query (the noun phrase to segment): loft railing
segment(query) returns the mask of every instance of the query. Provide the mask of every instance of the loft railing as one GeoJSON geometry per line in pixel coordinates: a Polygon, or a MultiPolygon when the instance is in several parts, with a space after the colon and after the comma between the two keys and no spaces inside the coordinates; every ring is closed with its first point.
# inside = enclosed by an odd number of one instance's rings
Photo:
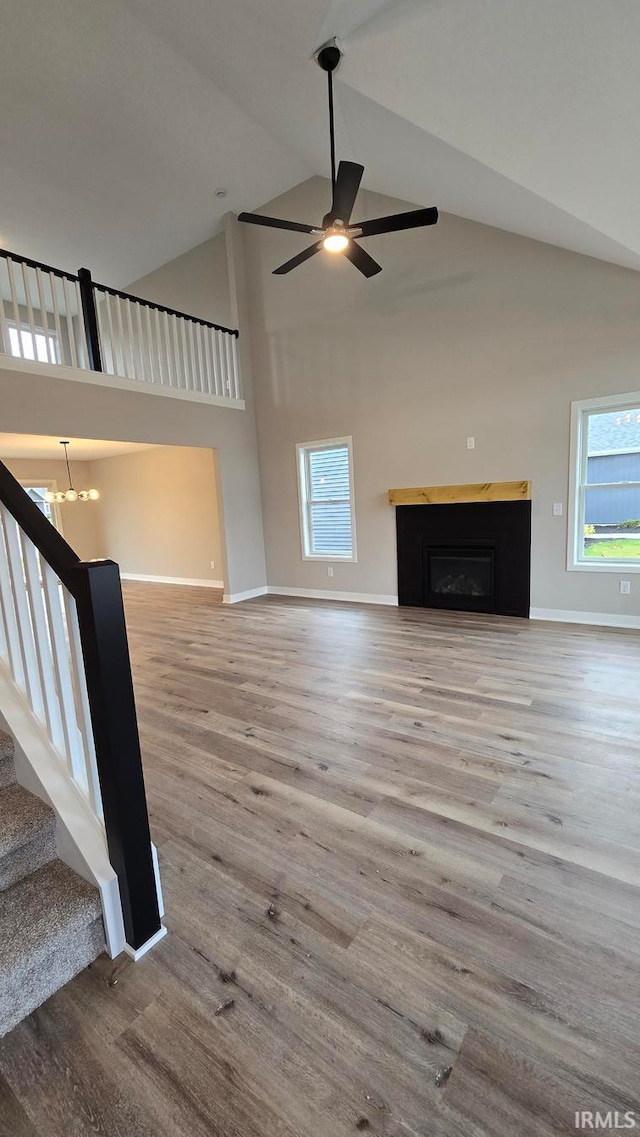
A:
{"type": "Polygon", "coordinates": [[[95,282],[86,268],[71,274],[0,249],[0,353],[16,357],[99,372],[149,386],[150,390],[223,400],[242,400],[237,346],[238,332],[95,282]]]}
{"type": "Polygon", "coordinates": [[[103,824],[109,860],[117,876],[126,942],[134,952],[162,934],[128,647],[118,565],[110,560],[83,562],[0,461],[0,663],[40,727],[68,777],[79,790],[97,821],[103,824]]]}

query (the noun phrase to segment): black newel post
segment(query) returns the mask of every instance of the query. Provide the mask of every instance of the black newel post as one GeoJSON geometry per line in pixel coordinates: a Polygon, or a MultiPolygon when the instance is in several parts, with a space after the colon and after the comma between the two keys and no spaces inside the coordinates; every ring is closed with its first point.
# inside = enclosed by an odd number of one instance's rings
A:
{"type": "Polygon", "coordinates": [[[158,903],[142,765],[119,570],[113,561],[81,562],[77,568],[77,609],[110,861],[118,876],[127,944],[134,949],[139,948],[160,930],[161,924],[158,903]]]}
{"type": "Polygon", "coordinates": [[[95,303],[95,295],[90,270],[81,267],[78,272],[79,284],[82,305],[84,324],[90,368],[96,371],[103,371],[102,365],[97,315],[95,303]]]}

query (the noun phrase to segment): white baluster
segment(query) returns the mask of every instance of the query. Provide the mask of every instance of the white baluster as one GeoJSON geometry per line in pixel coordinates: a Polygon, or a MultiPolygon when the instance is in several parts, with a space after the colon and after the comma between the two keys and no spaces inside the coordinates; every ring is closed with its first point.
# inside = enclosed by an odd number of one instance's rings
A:
{"type": "Polygon", "coordinates": [[[63,587],[54,571],[46,562],[42,561],[44,595],[51,640],[52,658],[56,684],[62,713],[62,726],[64,737],[64,744],[60,751],[66,758],[68,767],[73,778],[88,796],[88,784],[84,751],[84,740],[78,724],[71,667],[71,657],[63,613],[63,604],[62,597],[63,587]]]}
{"type": "Polygon", "coordinates": [[[65,304],[65,312],[67,331],[71,360],[71,364],[74,368],[78,368],[78,359],[75,340],[75,333],[69,295],[69,284],[67,276],[62,276],[62,286],[65,304]]]}
{"type": "Polygon", "coordinates": [[[24,351],[22,342],[21,327],[21,320],[17,298],[17,292],[12,260],[9,256],[6,261],[8,274],[9,278],[10,292],[14,322],[16,327],[16,336],[19,355],[24,358],[24,351]]]}
{"type": "Polygon", "coordinates": [[[124,303],[128,310],[128,305],[122,301],[120,297],[116,296],[114,298],[118,328],[122,350],[122,355],[124,367],[122,375],[131,378],[136,378],[135,371],[130,359],[131,351],[131,340],[127,341],[124,330],[124,324],[122,314],[122,304],[124,303]]]}
{"type": "Polygon", "coordinates": [[[34,640],[34,633],[31,623],[24,567],[22,561],[18,525],[5,508],[3,512],[3,525],[10,577],[17,623],[19,643],[28,697],[34,714],[44,723],[45,715],[43,694],[34,640]]]}
{"type": "MultiPolygon", "coordinates": [[[[139,357],[137,362],[137,357],[136,346],[133,329],[132,310],[133,305],[128,301],[120,301],[124,306],[127,323],[128,335],[128,341],[130,350],[131,368],[131,378],[135,378],[136,380],[145,378],[142,350],[141,336],[138,346],[139,357]]],[[[137,312],[140,306],[135,305],[137,312]]]]}
{"type": "MultiPolygon", "coordinates": [[[[0,275],[0,351],[7,355],[11,354],[9,334],[5,311],[5,302],[3,298],[5,290],[4,283],[0,275]]],[[[0,266],[4,266],[5,271],[8,279],[7,261],[4,257],[0,257],[0,266]]]]}
{"type": "Polygon", "coordinates": [[[64,350],[64,342],[57,295],[57,283],[58,279],[55,274],[49,272],[48,275],[51,292],[53,313],[58,343],[59,363],[67,363],[66,354],[64,350]]]}
{"type": "Polygon", "coordinates": [[[148,360],[148,373],[146,377],[149,382],[160,384],[161,378],[158,369],[157,348],[158,344],[153,335],[151,325],[151,310],[148,306],[136,305],[140,313],[141,336],[142,334],[142,319],[143,315],[146,328],[146,332],[144,336],[145,349],[145,353],[148,360]]]}
{"type": "Polygon", "coordinates": [[[210,332],[212,347],[213,364],[215,391],[215,395],[222,395],[224,390],[223,387],[220,356],[218,342],[220,334],[216,329],[211,329],[210,332]]]}
{"type": "Polygon", "coordinates": [[[206,330],[202,324],[196,324],[195,329],[199,371],[200,379],[200,389],[202,393],[208,393],[208,372],[206,363],[203,334],[206,330]]]}
{"type": "Polygon", "coordinates": [[[19,535],[25,574],[33,637],[41,690],[43,694],[45,721],[51,742],[59,753],[64,753],[64,739],[60,705],[58,701],[50,642],[49,628],[45,610],[40,572],[40,559],[38,551],[23,531],[19,529],[19,535]]]}
{"type": "Polygon", "coordinates": [[[36,326],[32,304],[30,282],[27,267],[22,261],[21,268],[27,314],[27,319],[31,336],[34,361],[38,359],[38,355],[35,331],[36,326]]]}
{"type": "Polygon", "coordinates": [[[75,282],[75,294],[77,315],[75,319],[75,325],[78,361],[79,367],[83,369],[89,369],[89,363],[86,332],[84,322],[84,316],[82,304],[82,297],[80,289],[80,283],[77,279],[75,282]]]}
{"type": "Polygon", "coordinates": [[[5,508],[0,506],[0,603],[8,660],[11,673],[15,682],[22,690],[26,692],[26,679],[20,643],[15,603],[11,583],[5,529],[5,508]]]}
{"type": "Polygon", "coordinates": [[[225,393],[230,399],[234,397],[232,350],[231,341],[235,338],[223,332],[224,340],[226,367],[226,374],[225,393]]]}
{"type": "Polygon", "coordinates": [[[186,321],[178,319],[180,338],[183,353],[185,384],[186,389],[192,389],[191,370],[187,342],[186,321]]]}
{"type": "MultiPolygon", "coordinates": [[[[155,343],[157,362],[157,367],[158,381],[161,385],[165,385],[165,375],[168,357],[164,355],[162,345],[165,314],[160,312],[158,309],[153,309],[153,319],[155,326],[155,337],[153,334],[150,326],[149,333],[150,343],[155,343]]],[[[166,325],[164,328],[164,335],[166,340],[166,325]]],[[[147,309],[147,313],[151,313],[152,309],[147,309]]]]}
{"type": "Polygon", "coordinates": [[[42,272],[40,268],[36,268],[35,272],[36,276],[36,281],[40,311],[45,335],[47,355],[49,362],[54,363],[58,362],[55,355],[55,345],[53,337],[50,330],[49,319],[42,272]]]}
{"type": "Polygon", "coordinates": [[[238,342],[238,338],[234,336],[230,337],[231,343],[232,365],[233,384],[234,396],[237,400],[242,398],[242,389],[240,381],[239,359],[238,342]]]}
{"type": "Polygon", "coordinates": [[[202,390],[197,351],[197,335],[196,333],[198,325],[192,321],[188,321],[188,335],[192,376],[192,386],[195,391],[200,391],[202,390]]]}
{"type": "Polygon", "coordinates": [[[90,801],[96,815],[102,820],[103,813],[93,734],[82,652],[76,605],[75,600],[67,590],[63,588],[63,596],[65,607],[71,659],[71,669],[78,725],[82,736],[86,776],[90,801]]]}

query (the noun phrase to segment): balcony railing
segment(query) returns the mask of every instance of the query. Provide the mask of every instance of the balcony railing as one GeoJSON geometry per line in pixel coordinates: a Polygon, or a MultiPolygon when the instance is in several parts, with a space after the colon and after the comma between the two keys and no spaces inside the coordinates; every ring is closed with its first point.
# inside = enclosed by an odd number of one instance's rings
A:
{"type": "Polygon", "coordinates": [[[72,274],[0,249],[0,353],[19,358],[102,373],[142,385],[156,392],[213,401],[242,401],[242,394],[237,347],[238,332],[95,282],[86,268],[72,274]]]}

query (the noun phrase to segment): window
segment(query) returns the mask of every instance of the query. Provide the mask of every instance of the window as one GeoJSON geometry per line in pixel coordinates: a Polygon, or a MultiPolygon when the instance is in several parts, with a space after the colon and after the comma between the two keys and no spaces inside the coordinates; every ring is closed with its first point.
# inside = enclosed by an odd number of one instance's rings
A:
{"type": "Polygon", "coordinates": [[[22,480],[21,484],[31,499],[38,507],[47,519],[59,530],[61,530],[58,508],[55,503],[49,503],[46,499],[47,492],[56,490],[58,485],[53,481],[48,481],[44,483],[26,482],[22,480]]]}
{"type": "Polygon", "coordinates": [[[297,445],[303,553],[305,559],[337,559],[356,561],[355,528],[353,492],[352,438],[343,438],[297,445]]]}
{"type": "Polygon", "coordinates": [[[43,329],[31,331],[29,325],[23,325],[19,328],[14,324],[8,326],[10,354],[17,357],[44,362],[60,363],[57,336],[43,329]]]}
{"type": "Polygon", "coordinates": [[[568,568],[596,571],[640,571],[640,393],[613,397],[607,400],[589,400],[572,405],[572,484],[568,568]]]}

